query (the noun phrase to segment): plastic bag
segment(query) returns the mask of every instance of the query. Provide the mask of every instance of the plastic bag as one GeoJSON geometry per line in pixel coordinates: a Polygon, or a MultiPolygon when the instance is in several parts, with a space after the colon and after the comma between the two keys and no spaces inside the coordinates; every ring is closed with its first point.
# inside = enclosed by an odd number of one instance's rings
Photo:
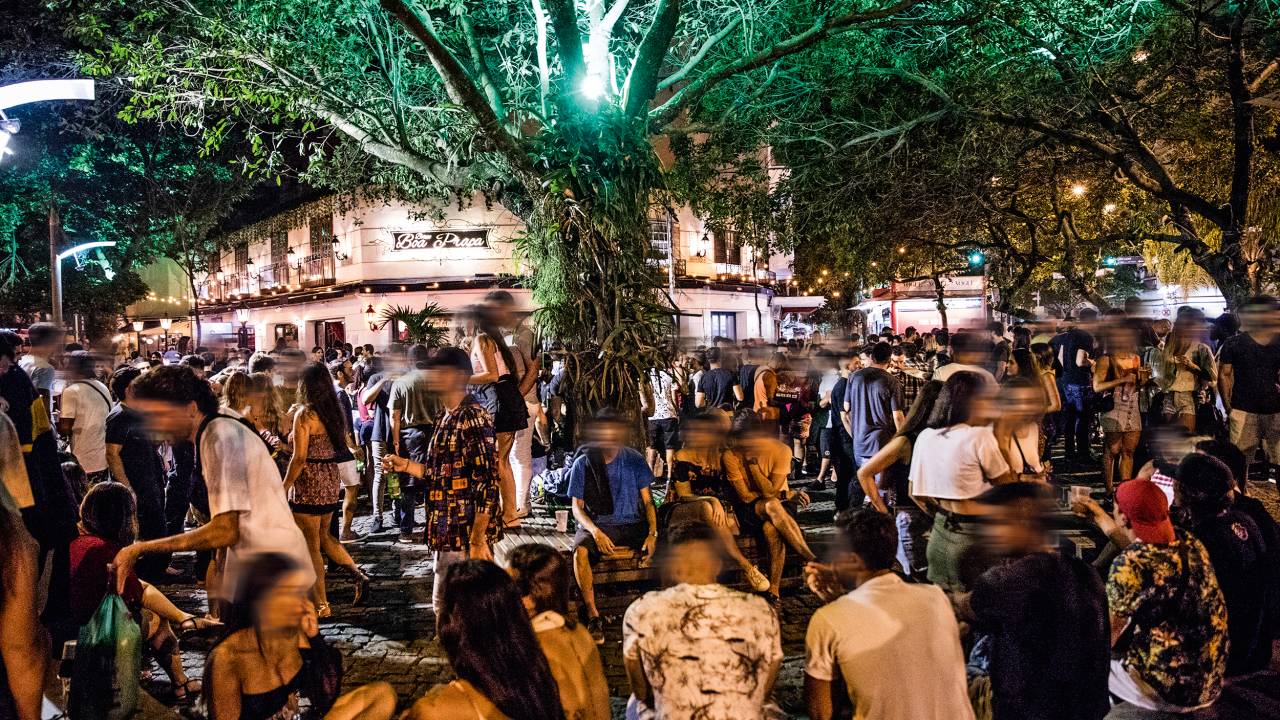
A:
{"type": "Polygon", "coordinates": [[[70,691],[69,708],[71,717],[77,720],[121,720],[131,715],[138,706],[141,643],[140,630],[119,595],[109,591],[91,618],[82,628],[79,635],[70,691]]]}

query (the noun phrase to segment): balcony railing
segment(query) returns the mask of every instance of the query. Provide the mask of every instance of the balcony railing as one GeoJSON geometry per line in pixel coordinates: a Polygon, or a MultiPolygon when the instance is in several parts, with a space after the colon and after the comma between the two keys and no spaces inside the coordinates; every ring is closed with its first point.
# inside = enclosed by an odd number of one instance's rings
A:
{"type": "Polygon", "coordinates": [[[300,284],[304,287],[314,287],[332,284],[335,279],[335,260],[332,249],[326,248],[320,252],[304,257],[298,268],[298,276],[300,284]]]}
{"type": "Polygon", "coordinates": [[[289,264],[285,261],[282,261],[266,265],[260,271],[258,279],[259,285],[262,290],[266,290],[283,287],[288,287],[290,283],[291,271],[289,264]]]}
{"type": "Polygon", "coordinates": [[[265,265],[259,271],[228,274],[224,274],[222,278],[211,276],[199,287],[202,301],[210,303],[223,303],[259,295],[264,291],[276,289],[287,289],[296,285],[305,288],[319,287],[332,284],[335,280],[335,260],[332,250],[327,250],[305,257],[293,267],[285,261],[265,265]]]}

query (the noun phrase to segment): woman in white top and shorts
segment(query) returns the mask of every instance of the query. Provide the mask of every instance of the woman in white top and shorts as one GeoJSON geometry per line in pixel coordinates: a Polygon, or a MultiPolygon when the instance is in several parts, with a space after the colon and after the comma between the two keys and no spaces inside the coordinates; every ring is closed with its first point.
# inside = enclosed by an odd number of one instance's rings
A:
{"type": "Polygon", "coordinates": [[[961,371],[949,377],[931,417],[929,427],[921,432],[914,442],[909,479],[911,497],[927,512],[935,516],[927,548],[928,580],[948,590],[964,590],[959,564],[967,551],[976,543],[980,529],[974,499],[995,485],[1012,480],[1011,465],[1002,448],[1008,444],[998,439],[991,424],[997,414],[994,399],[997,388],[975,373],[961,371]]]}

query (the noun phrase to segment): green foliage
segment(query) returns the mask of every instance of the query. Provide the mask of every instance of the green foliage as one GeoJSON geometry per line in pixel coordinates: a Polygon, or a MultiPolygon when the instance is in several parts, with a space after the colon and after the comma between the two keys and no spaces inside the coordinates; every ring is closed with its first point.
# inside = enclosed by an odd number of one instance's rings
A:
{"type": "Polygon", "coordinates": [[[421,344],[433,349],[447,344],[448,336],[447,328],[441,323],[446,313],[437,303],[430,303],[417,310],[407,306],[391,306],[383,309],[379,316],[382,322],[378,327],[379,331],[389,325],[399,333],[403,327],[403,340],[410,344],[421,344]]]}
{"type": "Polygon", "coordinates": [[[610,112],[540,135],[536,161],[547,190],[536,202],[529,231],[516,240],[521,260],[538,270],[533,299],[541,306],[534,317],[543,335],[566,342],[570,353],[567,367],[579,413],[606,405],[634,410],[644,377],[668,355],[673,305],[658,288],[656,269],[648,263],[651,251],[647,227],[652,198],[659,198],[663,187],[658,165],[639,122],[610,112]]]}

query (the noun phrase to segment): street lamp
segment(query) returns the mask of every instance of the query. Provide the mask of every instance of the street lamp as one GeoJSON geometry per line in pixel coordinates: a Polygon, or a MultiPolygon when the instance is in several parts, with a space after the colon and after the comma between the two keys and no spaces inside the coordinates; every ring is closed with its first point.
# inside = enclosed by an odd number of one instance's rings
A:
{"type": "Polygon", "coordinates": [[[172,324],[172,319],[167,315],[160,320],[160,325],[164,333],[164,346],[167,351],[168,347],[168,334],[172,324]]]}
{"type": "Polygon", "coordinates": [[[377,321],[377,314],[372,304],[369,304],[364,312],[364,315],[369,328],[372,331],[377,331],[379,323],[377,321]]]}
{"type": "MultiPolygon", "coordinates": [[[[52,318],[55,325],[61,327],[63,323],[61,262],[67,258],[90,249],[116,246],[116,241],[96,241],[80,244],[61,252],[57,252],[55,237],[57,233],[55,229],[61,222],[54,219],[58,216],[54,213],[50,218],[51,281],[52,289],[52,318]]],[[[0,88],[1,93],[6,88],[0,88]]]]}
{"type": "Polygon", "coordinates": [[[142,350],[140,333],[144,326],[144,321],[140,320],[134,320],[132,324],[136,337],[136,342],[140,356],[142,354],[142,350]]]}

